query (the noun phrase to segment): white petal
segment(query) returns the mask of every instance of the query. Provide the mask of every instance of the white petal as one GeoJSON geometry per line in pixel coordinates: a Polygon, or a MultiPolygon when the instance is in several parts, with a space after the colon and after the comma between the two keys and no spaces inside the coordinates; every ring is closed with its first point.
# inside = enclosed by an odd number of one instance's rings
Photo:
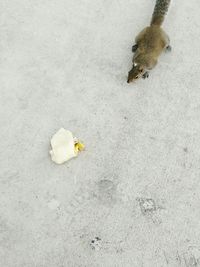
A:
{"type": "Polygon", "coordinates": [[[49,152],[53,161],[58,164],[61,164],[71,159],[72,158],[77,156],[77,154],[74,147],[74,139],[72,134],[70,131],[66,130],[63,128],[62,128],[52,137],[51,142],[52,150],[49,152]]]}

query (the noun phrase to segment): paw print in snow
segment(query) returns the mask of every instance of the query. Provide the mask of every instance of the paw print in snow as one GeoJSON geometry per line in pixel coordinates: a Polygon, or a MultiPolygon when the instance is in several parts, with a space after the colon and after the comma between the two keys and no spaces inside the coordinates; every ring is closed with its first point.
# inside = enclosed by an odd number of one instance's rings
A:
{"type": "Polygon", "coordinates": [[[90,245],[93,250],[100,250],[102,246],[101,245],[101,239],[99,237],[95,237],[95,238],[91,240],[90,245]]]}

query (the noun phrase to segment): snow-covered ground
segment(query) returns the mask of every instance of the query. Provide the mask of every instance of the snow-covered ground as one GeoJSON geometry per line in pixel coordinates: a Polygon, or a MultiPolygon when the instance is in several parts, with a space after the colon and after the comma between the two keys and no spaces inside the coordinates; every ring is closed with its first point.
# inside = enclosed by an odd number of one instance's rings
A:
{"type": "Polygon", "coordinates": [[[139,0],[28,0],[0,0],[0,119],[1,123],[0,180],[0,266],[5,267],[124,267],[200,266],[200,87],[200,28],[199,24],[200,2],[196,0],[185,1],[179,0],[173,1],[164,25],[165,29],[171,37],[172,53],[163,55],[158,65],[147,80],[141,80],[134,84],[126,84],[126,77],[131,65],[131,47],[138,32],[149,23],[155,1],[139,0]],[[77,158],[61,166],[55,165],[48,155],[50,137],[61,127],[68,129],[85,142],[86,150],[77,158]]]}

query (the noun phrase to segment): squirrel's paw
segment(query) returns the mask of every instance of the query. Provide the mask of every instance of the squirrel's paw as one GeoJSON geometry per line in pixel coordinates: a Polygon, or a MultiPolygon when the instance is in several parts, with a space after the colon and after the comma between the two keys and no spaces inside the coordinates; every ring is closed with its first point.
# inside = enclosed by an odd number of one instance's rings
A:
{"type": "Polygon", "coordinates": [[[148,78],[149,76],[149,72],[145,72],[142,77],[144,79],[148,78]]]}
{"type": "Polygon", "coordinates": [[[138,47],[138,45],[136,44],[132,46],[132,51],[133,53],[136,52],[136,51],[138,47]]]}
{"type": "Polygon", "coordinates": [[[169,44],[167,47],[166,45],[166,49],[165,47],[166,52],[171,52],[172,50],[172,48],[169,44]]]}

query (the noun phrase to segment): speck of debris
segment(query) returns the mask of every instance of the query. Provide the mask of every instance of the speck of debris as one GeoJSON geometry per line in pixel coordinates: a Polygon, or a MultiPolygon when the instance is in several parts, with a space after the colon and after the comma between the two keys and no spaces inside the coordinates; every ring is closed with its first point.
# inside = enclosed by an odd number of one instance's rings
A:
{"type": "Polygon", "coordinates": [[[118,248],[117,250],[116,248],[116,252],[120,254],[124,252],[122,248],[118,248]]]}
{"type": "Polygon", "coordinates": [[[184,152],[188,153],[186,152],[188,152],[188,148],[186,146],[184,149],[183,147],[184,152]]]}

